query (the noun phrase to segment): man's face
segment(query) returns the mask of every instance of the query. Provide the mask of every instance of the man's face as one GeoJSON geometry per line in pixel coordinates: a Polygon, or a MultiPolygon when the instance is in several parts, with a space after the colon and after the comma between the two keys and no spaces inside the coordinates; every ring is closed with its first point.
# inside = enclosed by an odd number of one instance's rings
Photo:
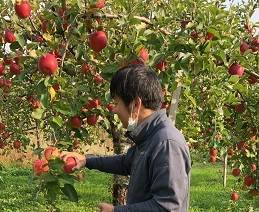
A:
{"type": "Polygon", "coordinates": [[[123,125],[124,128],[127,128],[128,126],[128,122],[130,115],[129,109],[128,108],[124,103],[121,98],[117,97],[115,97],[114,100],[115,107],[114,109],[114,113],[116,113],[121,121],[123,125]]]}

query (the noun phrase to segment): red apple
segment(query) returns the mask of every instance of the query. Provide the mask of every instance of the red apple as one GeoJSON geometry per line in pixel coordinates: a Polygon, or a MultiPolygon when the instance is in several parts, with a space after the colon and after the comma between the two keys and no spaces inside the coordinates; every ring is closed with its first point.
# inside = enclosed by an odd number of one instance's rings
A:
{"type": "Polygon", "coordinates": [[[12,85],[12,80],[10,79],[4,81],[4,86],[7,86],[5,87],[10,88],[12,85]]]}
{"type": "Polygon", "coordinates": [[[238,168],[234,168],[232,171],[232,175],[235,176],[239,176],[241,172],[242,171],[238,168]]]}
{"type": "Polygon", "coordinates": [[[87,122],[88,124],[93,126],[94,125],[97,123],[98,119],[98,115],[94,114],[92,115],[88,115],[87,118],[87,122]]]}
{"type": "Polygon", "coordinates": [[[161,109],[165,109],[168,110],[170,106],[170,102],[163,102],[161,106],[161,109]]]}
{"type": "Polygon", "coordinates": [[[241,42],[240,49],[241,54],[244,54],[250,47],[248,43],[244,42],[242,44],[241,42]]]}
{"type": "Polygon", "coordinates": [[[97,75],[95,75],[93,79],[96,84],[102,84],[104,80],[98,73],[97,75]]]}
{"type": "Polygon", "coordinates": [[[253,37],[251,43],[253,46],[259,46],[259,37],[253,37]]]}
{"type": "Polygon", "coordinates": [[[52,87],[57,93],[60,89],[61,88],[59,83],[56,83],[52,85],[52,87]]]}
{"type": "Polygon", "coordinates": [[[72,117],[70,121],[72,128],[76,128],[75,129],[81,128],[82,122],[81,118],[79,116],[76,116],[72,117]]]}
{"type": "Polygon", "coordinates": [[[235,105],[234,108],[237,113],[243,113],[246,109],[245,105],[242,101],[242,103],[235,105]]]}
{"type": "Polygon", "coordinates": [[[248,192],[251,196],[255,197],[259,196],[259,191],[255,189],[250,189],[250,191],[248,192]]]}
{"type": "Polygon", "coordinates": [[[96,3],[91,5],[91,8],[96,8],[101,9],[105,7],[105,0],[96,0],[96,3]]]}
{"type": "Polygon", "coordinates": [[[212,156],[216,157],[218,153],[218,150],[215,148],[211,148],[210,151],[210,156],[212,156]]]}
{"type": "Polygon", "coordinates": [[[167,65],[166,61],[163,59],[161,59],[155,66],[155,68],[161,71],[164,71],[166,69],[167,65]]]}
{"type": "Polygon", "coordinates": [[[253,162],[250,166],[250,168],[252,172],[256,171],[256,164],[254,163],[253,162]]]}
{"type": "Polygon", "coordinates": [[[35,174],[35,175],[40,176],[40,175],[49,171],[48,161],[47,161],[43,159],[38,159],[34,161],[33,166],[33,170],[35,174]]]}
{"type": "Polygon", "coordinates": [[[1,88],[4,87],[5,83],[5,79],[1,78],[0,79],[0,86],[1,88]]]}
{"type": "Polygon", "coordinates": [[[198,32],[196,31],[192,31],[190,34],[191,36],[194,40],[198,38],[198,32]]]}
{"type": "Polygon", "coordinates": [[[231,199],[232,201],[236,201],[239,200],[239,196],[237,192],[232,192],[231,195],[231,199]]]}
{"type": "Polygon", "coordinates": [[[86,63],[84,63],[81,68],[81,72],[85,74],[90,73],[91,69],[91,68],[90,64],[86,63]]]}
{"type": "Polygon", "coordinates": [[[0,63],[0,76],[3,76],[5,72],[5,65],[2,63],[0,63]]]}
{"type": "Polygon", "coordinates": [[[4,57],[4,63],[5,65],[9,65],[13,63],[13,58],[4,57]]]}
{"type": "Polygon", "coordinates": [[[16,41],[16,37],[12,31],[8,30],[6,30],[5,33],[5,42],[10,43],[12,43],[16,41]]]}
{"type": "Polygon", "coordinates": [[[17,75],[21,74],[21,66],[19,64],[13,63],[10,65],[10,72],[15,75],[17,75]]]}
{"type": "Polygon", "coordinates": [[[12,62],[13,63],[17,63],[17,65],[20,61],[21,57],[21,55],[16,55],[18,56],[15,56],[12,62]]]}
{"type": "Polygon", "coordinates": [[[44,155],[46,160],[48,161],[56,158],[59,158],[61,153],[60,152],[58,148],[52,146],[48,146],[44,151],[44,155]]]}
{"type": "Polygon", "coordinates": [[[106,107],[109,111],[110,112],[114,112],[115,106],[114,104],[110,103],[106,105],[106,107]]]}
{"type": "Polygon", "coordinates": [[[245,141],[239,141],[237,144],[238,151],[239,150],[243,150],[243,151],[248,148],[248,146],[245,141]]]}
{"type": "Polygon", "coordinates": [[[256,82],[258,81],[256,76],[252,74],[248,77],[248,81],[250,85],[258,83],[256,82]]]}
{"type": "Polygon", "coordinates": [[[73,168],[77,165],[76,162],[75,158],[73,157],[68,157],[65,162],[64,168],[64,172],[67,173],[71,173],[73,172],[73,168]]]}
{"type": "Polygon", "coordinates": [[[65,14],[67,9],[65,8],[67,7],[61,7],[63,8],[58,8],[57,12],[58,14],[61,18],[65,18],[65,14]]]}
{"type": "Polygon", "coordinates": [[[0,122],[0,133],[4,132],[5,128],[5,125],[4,124],[0,122]]]}
{"type": "Polygon", "coordinates": [[[55,74],[58,69],[58,65],[57,58],[52,54],[48,54],[50,53],[43,55],[39,60],[38,64],[39,70],[43,73],[47,75],[51,75],[55,74]]]}
{"type": "Polygon", "coordinates": [[[4,149],[5,145],[6,145],[5,142],[4,143],[1,139],[0,141],[0,149],[4,149]]]}
{"type": "Polygon", "coordinates": [[[227,151],[228,156],[232,157],[234,155],[234,151],[233,148],[229,148],[227,151]]]}
{"type": "Polygon", "coordinates": [[[249,187],[250,186],[254,184],[255,183],[255,179],[251,176],[245,176],[244,180],[244,184],[249,187]]]}
{"type": "Polygon", "coordinates": [[[216,162],[217,158],[216,156],[210,156],[210,157],[209,161],[213,164],[216,162]]]}
{"type": "Polygon", "coordinates": [[[233,63],[229,68],[228,71],[230,75],[235,75],[242,76],[244,73],[244,67],[243,67],[237,63],[233,63]]]}
{"type": "Polygon", "coordinates": [[[31,7],[28,1],[27,0],[23,0],[20,2],[16,2],[15,6],[15,10],[18,17],[22,19],[24,19],[30,16],[31,14],[31,7]]]}
{"type": "Polygon", "coordinates": [[[36,42],[39,42],[40,43],[44,41],[44,38],[40,35],[36,35],[32,37],[32,40],[36,42]]]}
{"type": "Polygon", "coordinates": [[[149,54],[147,49],[145,48],[141,48],[138,55],[139,55],[139,57],[144,61],[142,62],[147,62],[149,59],[149,54]]]}
{"type": "Polygon", "coordinates": [[[21,141],[17,140],[16,139],[13,143],[13,147],[16,149],[20,149],[22,144],[21,141]]]}
{"type": "Polygon", "coordinates": [[[91,99],[93,100],[89,100],[86,104],[85,107],[89,110],[94,109],[92,108],[96,108],[101,105],[101,101],[98,99],[91,99]]]}
{"type": "Polygon", "coordinates": [[[41,101],[37,99],[33,99],[31,102],[31,105],[33,109],[37,109],[41,107],[41,101]]]}
{"type": "Polygon", "coordinates": [[[135,59],[131,61],[130,64],[135,65],[144,65],[144,62],[140,59],[135,59]]]}
{"type": "Polygon", "coordinates": [[[207,40],[213,40],[215,36],[214,35],[213,33],[209,32],[207,32],[206,39],[207,40]]]}
{"type": "Polygon", "coordinates": [[[97,31],[92,33],[91,33],[89,37],[89,47],[95,51],[95,52],[99,52],[107,46],[107,37],[105,32],[103,31],[97,31]]]}

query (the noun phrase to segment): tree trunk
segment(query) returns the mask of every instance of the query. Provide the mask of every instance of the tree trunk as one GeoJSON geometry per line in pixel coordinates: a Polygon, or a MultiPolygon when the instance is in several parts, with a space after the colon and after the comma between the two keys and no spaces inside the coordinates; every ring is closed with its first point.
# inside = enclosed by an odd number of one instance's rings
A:
{"type": "Polygon", "coordinates": [[[257,161],[256,168],[257,166],[256,173],[256,180],[257,178],[256,183],[256,190],[259,191],[259,144],[257,141],[256,146],[257,157],[257,161]]]}
{"type": "MultiPolygon", "coordinates": [[[[125,205],[126,203],[127,190],[129,179],[129,177],[114,175],[113,181],[112,192],[113,205],[125,205]]],[[[123,132],[117,128],[114,124],[112,120],[110,120],[109,119],[111,128],[110,127],[110,132],[112,135],[113,141],[113,145],[114,153],[116,154],[120,154],[125,153],[130,146],[130,144],[125,142],[123,139],[123,132]]]]}
{"type": "Polygon", "coordinates": [[[176,114],[178,109],[178,105],[180,97],[181,91],[181,86],[178,86],[174,92],[173,91],[171,103],[169,111],[169,117],[172,121],[174,126],[176,123],[176,114]]]}
{"type": "Polygon", "coordinates": [[[227,166],[228,154],[226,153],[225,157],[224,155],[224,159],[223,174],[223,187],[225,188],[227,184],[227,166]]]}
{"type": "MultiPolygon", "coordinates": [[[[40,138],[39,133],[39,124],[37,120],[36,121],[36,137],[37,147],[38,149],[41,148],[40,138]]],[[[43,158],[41,157],[41,153],[38,153],[38,159],[39,159],[43,158]]]]}

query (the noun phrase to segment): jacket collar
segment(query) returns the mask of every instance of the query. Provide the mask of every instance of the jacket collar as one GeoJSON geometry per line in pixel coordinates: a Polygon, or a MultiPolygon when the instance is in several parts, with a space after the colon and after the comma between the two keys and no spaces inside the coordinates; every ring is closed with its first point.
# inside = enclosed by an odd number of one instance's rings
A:
{"type": "Polygon", "coordinates": [[[145,141],[148,136],[155,131],[156,127],[162,122],[167,119],[166,111],[165,109],[161,109],[161,110],[156,111],[149,116],[145,119],[132,131],[131,132],[129,131],[126,132],[125,136],[132,140],[132,141],[138,145],[145,141]]]}

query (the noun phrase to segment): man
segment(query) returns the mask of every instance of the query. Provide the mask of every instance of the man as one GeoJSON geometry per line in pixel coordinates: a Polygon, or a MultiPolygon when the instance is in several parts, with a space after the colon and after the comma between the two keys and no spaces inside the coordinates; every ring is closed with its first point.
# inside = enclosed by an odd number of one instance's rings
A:
{"type": "Polygon", "coordinates": [[[110,89],[111,96],[114,100],[115,104],[114,112],[117,114],[123,125],[127,130],[126,136],[132,140],[135,144],[129,149],[125,155],[121,155],[102,157],[94,157],[88,158],[83,155],[75,153],[64,153],[62,157],[67,157],[72,156],[76,158],[77,164],[77,168],[81,168],[85,166],[90,169],[96,169],[104,172],[122,175],[130,175],[130,180],[128,188],[127,205],[116,206],[106,203],[101,203],[99,206],[101,212],[148,212],[175,211],[184,212],[188,211],[189,191],[189,179],[191,166],[189,152],[186,142],[181,132],[174,127],[171,121],[166,115],[166,111],[160,109],[163,98],[161,86],[158,78],[154,72],[144,65],[129,65],[118,70],[113,77],[111,82],[110,89]]]}

